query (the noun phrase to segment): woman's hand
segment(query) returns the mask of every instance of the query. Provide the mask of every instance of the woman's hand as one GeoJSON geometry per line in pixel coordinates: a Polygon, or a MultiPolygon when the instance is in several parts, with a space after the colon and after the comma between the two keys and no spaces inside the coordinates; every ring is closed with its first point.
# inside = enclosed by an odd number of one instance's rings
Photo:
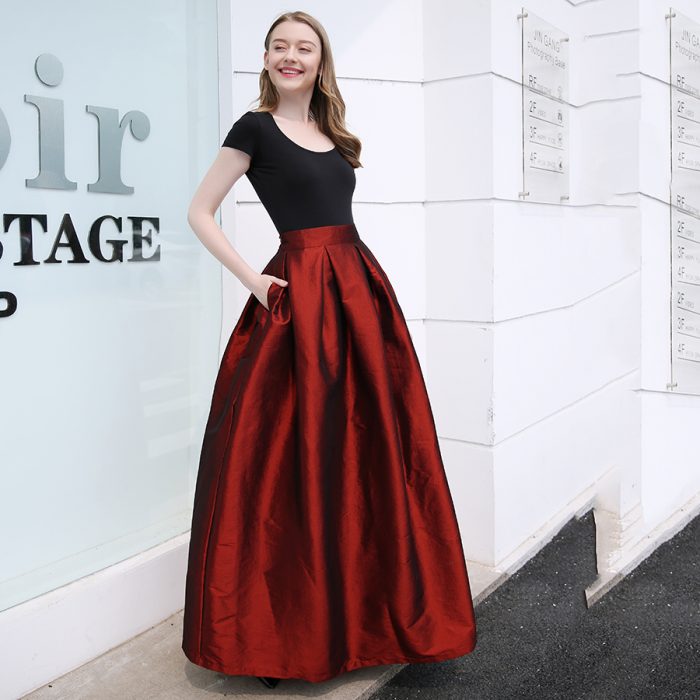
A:
{"type": "Polygon", "coordinates": [[[268,311],[267,298],[271,284],[275,283],[281,286],[287,286],[288,282],[287,281],[269,274],[261,274],[260,277],[259,282],[256,286],[253,292],[256,297],[263,305],[268,311]]]}

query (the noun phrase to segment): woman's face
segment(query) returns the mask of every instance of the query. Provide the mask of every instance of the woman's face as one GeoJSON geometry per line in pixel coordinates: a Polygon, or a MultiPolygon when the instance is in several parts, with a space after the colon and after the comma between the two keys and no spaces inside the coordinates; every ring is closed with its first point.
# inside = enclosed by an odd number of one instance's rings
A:
{"type": "Polygon", "coordinates": [[[276,26],[270,38],[269,50],[265,51],[264,62],[273,83],[280,93],[298,93],[313,89],[318,75],[321,62],[321,43],[318,36],[308,24],[302,22],[286,21],[276,26]]]}

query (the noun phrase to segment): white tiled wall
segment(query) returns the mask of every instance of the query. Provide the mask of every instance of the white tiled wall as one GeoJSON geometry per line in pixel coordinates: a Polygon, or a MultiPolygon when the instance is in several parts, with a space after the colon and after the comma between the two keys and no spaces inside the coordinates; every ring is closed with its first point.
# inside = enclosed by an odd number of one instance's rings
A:
{"type": "Polygon", "coordinates": [[[666,464],[640,455],[643,428],[662,439],[660,430],[642,415],[641,368],[657,390],[666,388],[668,357],[668,208],[662,204],[668,189],[668,105],[665,6],[658,2],[530,3],[526,7],[570,35],[571,200],[565,206],[521,201],[521,87],[519,2],[434,2],[425,4],[426,274],[426,330],[429,386],[468,556],[495,567],[592,484],[596,507],[613,512],[629,531],[618,535],[618,546],[631,547],[698,490],[690,456],[673,470],[678,482],[661,489],[643,490],[641,475],[662,473],[666,464]],[[639,56],[642,45],[657,56],[655,62],[639,56]]]}

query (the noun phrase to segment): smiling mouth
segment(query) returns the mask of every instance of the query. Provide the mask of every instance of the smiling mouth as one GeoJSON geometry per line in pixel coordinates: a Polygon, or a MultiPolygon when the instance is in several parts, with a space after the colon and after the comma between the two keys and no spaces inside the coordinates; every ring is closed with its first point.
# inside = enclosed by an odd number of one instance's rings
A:
{"type": "Polygon", "coordinates": [[[302,75],[303,71],[280,69],[280,72],[284,75],[290,77],[295,77],[299,75],[302,75]]]}

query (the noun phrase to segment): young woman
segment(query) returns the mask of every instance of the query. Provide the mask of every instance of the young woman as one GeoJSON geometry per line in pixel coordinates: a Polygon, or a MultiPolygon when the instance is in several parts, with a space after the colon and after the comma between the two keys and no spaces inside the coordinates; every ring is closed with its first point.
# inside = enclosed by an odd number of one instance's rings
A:
{"type": "Polygon", "coordinates": [[[361,144],[344,126],[345,105],[338,89],[328,37],[319,22],[302,11],[278,16],[267,33],[258,109],[244,113],[231,127],[217,158],[193,197],[187,220],[203,243],[251,292],[226,347],[213,392],[196,485],[186,586],[182,650],[193,663],[229,675],[254,675],[271,688],[283,677],[318,682],[364,666],[445,660],[472,652],[476,643],[476,625],[462,545],[421,368],[397,296],[379,263],[360,237],[353,221],[352,200],[361,144]],[[213,216],[229,189],[245,172],[280,234],[280,246],[260,274],[249,267],[228,242],[213,216]]]}

